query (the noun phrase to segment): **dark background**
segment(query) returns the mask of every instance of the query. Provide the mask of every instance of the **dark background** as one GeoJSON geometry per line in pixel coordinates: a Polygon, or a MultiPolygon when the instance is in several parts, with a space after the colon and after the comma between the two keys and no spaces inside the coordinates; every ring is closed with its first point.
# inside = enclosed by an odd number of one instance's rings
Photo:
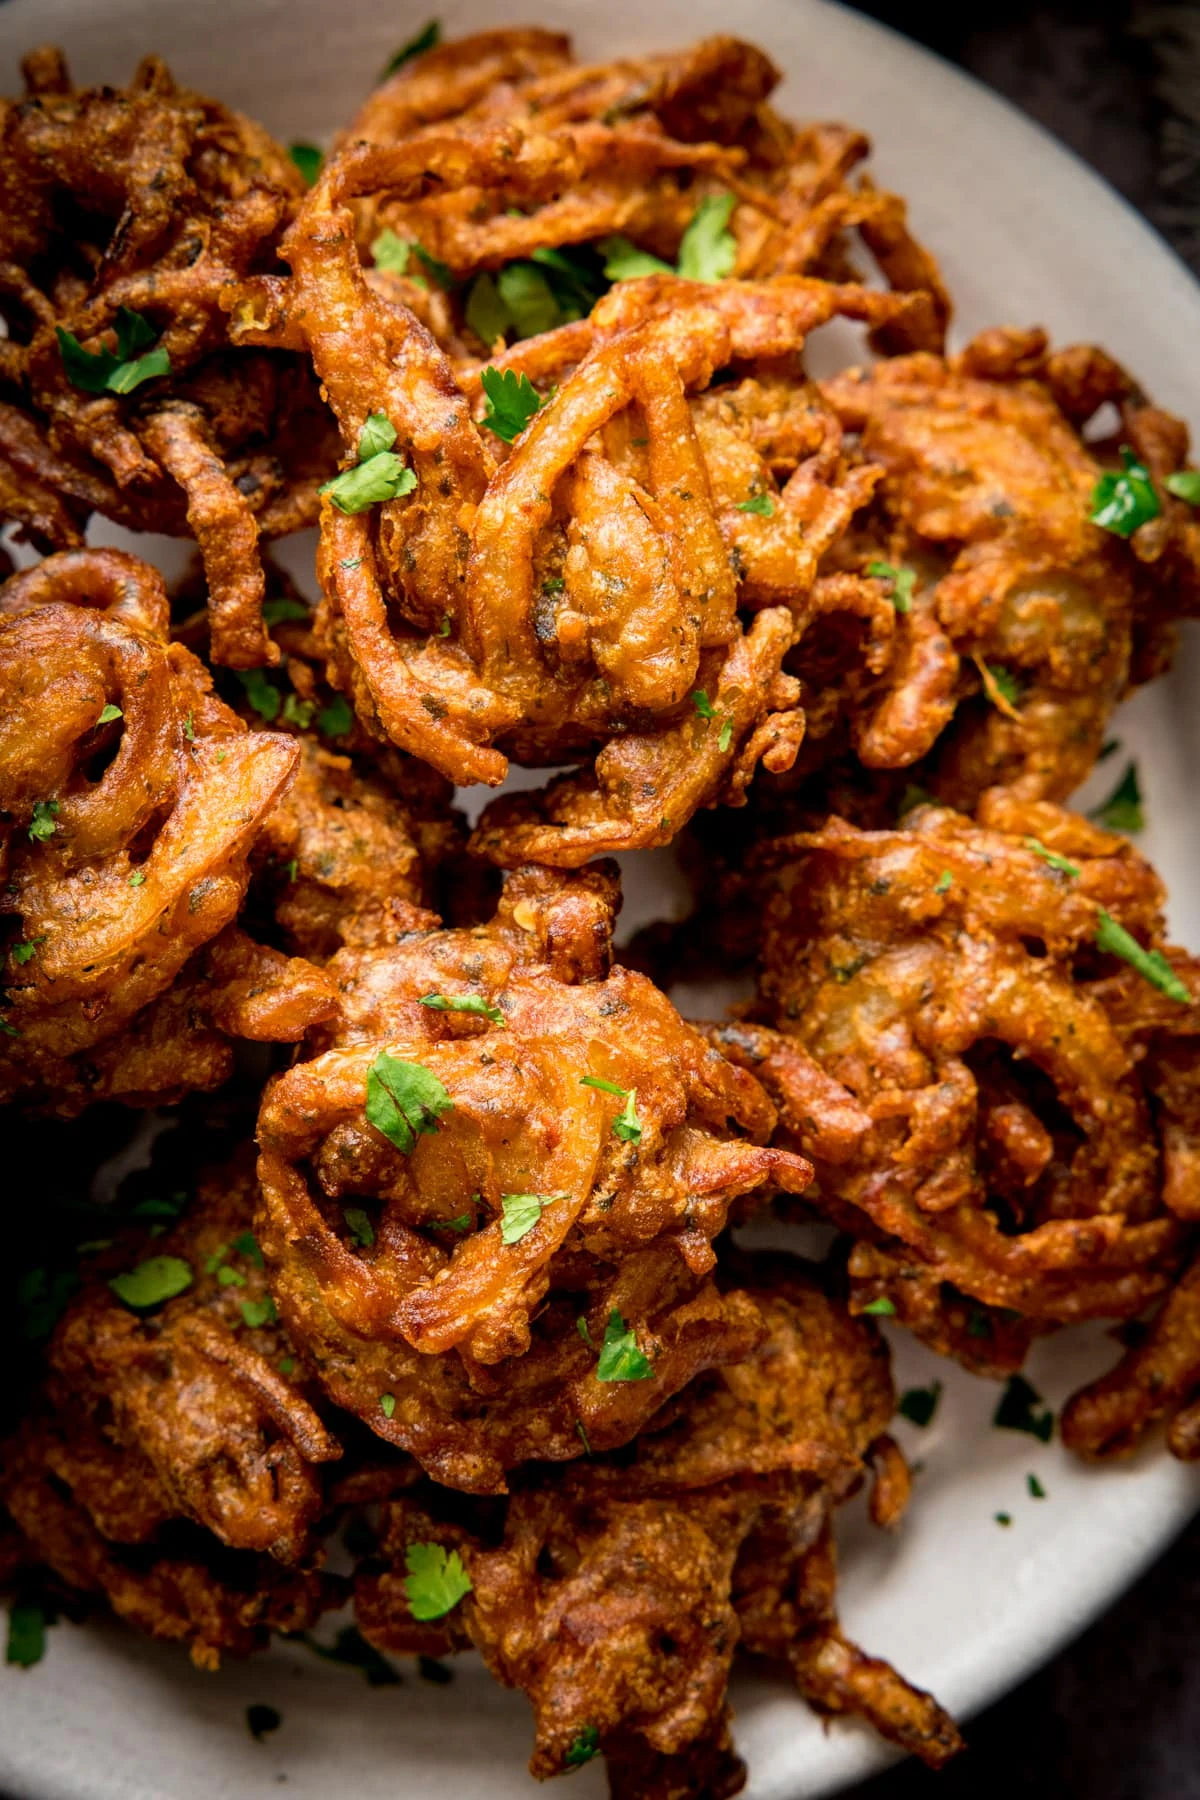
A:
{"type": "MultiPolygon", "coordinates": [[[[968,1753],[937,1776],[910,1762],[858,1786],[846,1800],[1125,1800],[1200,1800],[1200,1523],[1198,1519],[1139,1584],[1075,1645],[967,1726],[968,1753]]],[[[1146,215],[1200,274],[1200,0],[1172,4],[1082,5],[960,4],[875,0],[857,7],[934,49],[1004,94],[1087,160],[1146,215]]],[[[1179,345],[1180,357],[1200,356],[1200,342],[1179,345]]]]}

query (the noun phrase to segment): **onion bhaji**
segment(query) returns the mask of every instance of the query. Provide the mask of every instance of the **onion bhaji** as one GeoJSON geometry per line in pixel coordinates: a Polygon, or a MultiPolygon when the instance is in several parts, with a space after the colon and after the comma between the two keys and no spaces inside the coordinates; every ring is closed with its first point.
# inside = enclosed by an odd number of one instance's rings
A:
{"type": "Polygon", "coordinates": [[[769,1184],[800,1190],[811,1174],[803,1157],[766,1147],[775,1112],[758,1083],[713,1051],[644,978],[609,962],[616,875],[600,865],[572,876],[533,867],[510,876],[495,920],[477,929],[446,930],[417,913],[411,931],[384,948],[340,949],[327,965],[342,1006],[337,1022],[314,1036],[323,1049],[270,1082],[260,1112],[262,1207],[258,1233],[284,1323],[313,1362],[330,1397],[447,1484],[480,1493],[503,1491],[507,1470],[532,1457],[556,1462],[625,1443],[699,1371],[744,1356],[758,1335],[753,1312],[715,1288],[713,1238],[769,1184]],[[630,1363],[637,1376],[609,1372],[630,1363]]]}
{"type": "Polygon", "coordinates": [[[813,1159],[817,1179],[807,1199],[857,1237],[850,1262],[857,1304],[884,1296],[917,1332],[976,1367],[989,1362],[991,1325],[979,1326],[977,1307],[1003,1309],[1036,1329],[1088,1317],[1132,1318],[1164,1290],[1177,1268],[1197,1202],[1194,1178],[1200,1080],[1200,964],[1163,943],[1162,885],[1129,842],[1047,802],[1027,802],[997,788],[983,798],[976,821],[934,805],[915,809],[900,830],[865,832],[833,817],[822,829],[761,847],[768,881],[760,997],[746,1022],[714,1028],[714,1042],[757,1074],[779,1105],[784,1139],[813,1159]]]}
{"type": "Polygon", "coordinates": [[[726,1689],[735,1646],[790,1669],[802,1692],[822,1711],[860,1713],[891,1739],[937,1766],[961,1746],[955,1727],[934,1701],[846,1640],[837,1626],[830,1513],[877,1465],[873,1513],[879,1524],[894,1524],[908,1495],[907,1469],[885,1433],[895,1402],[886,1347],[870,1321],[851,1319],[801,1265],[773,1255],[744,1267],[737,1294],[762,1317],[760,1341],[749,1359],[701,1379],[623,1455],[593,1456],[559,1471],[531,1468],[502,1503],[467,1508],[434,1488],[416,1492],[389,1505],[379,1556],[361,1567],[355,1605],[364,1636],[386,1650],[434,1653],[475,1645],[498,1680],[526,1691],[535,1710],[534,1776],[551,1776],[600,1748],[608,1758],[612,1792],[626,1800],[675,1795],[728,1795],[740,1790],[745,1772],[731,1751],[726,1689]],[[410,1604],[414,1544],[457,1552],[471,1585],[461,1605],[432,1625],[410,1604]]]}
{"type": "Polygon", "coordinates": [[[63,551],[0,586],[0,861],[4,878],[0,910],[12,923],[6,951],[0,1090],[69,1113],[102,1096],[146,1104],[224,1079],[232,1064],[231,1038],[292,1042],[337,1007],[329,979],[307,963],[251,941],[238,927],[253,839],[291,779],[299,753],[284,736],[251,731],[213,695],[209,673],[189,651],[167,640],[167,597],[157,571],[118,550],[63,551]]]}

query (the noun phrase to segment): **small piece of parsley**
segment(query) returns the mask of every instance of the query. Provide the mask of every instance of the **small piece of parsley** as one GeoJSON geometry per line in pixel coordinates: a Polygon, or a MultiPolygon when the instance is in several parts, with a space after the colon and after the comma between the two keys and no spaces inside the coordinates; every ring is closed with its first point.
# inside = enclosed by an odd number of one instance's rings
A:
{"type": "Polygon", "coordinates": [[[580,1084],[606,1093],[616,1097],[624,1099],[630,1091],[604,1078],[588,1075],[580,1078],[580,1084]]]}
{"type": "Polygon", "coordinates": [[[105,348],[95,353],[86,351],[73,334],[59,327],[56,333],[65,372],[72,386],[89,393],[126,395],[146,380],[169,374],[171,369],[168,352],[156,343],[158,335],[148,320],[122,306],[115,316],[116,352],[105,348]]]}
{"type": "Polygon", "coordinates": [[[626,1325],[619,1310],[610,1311],[596,1369],[596,1379],[605,1382],[624,1382],[644,1380],[654,1376],[653,1366],[638,1345],[632,1327],[626,1325]]]}
{"type": "Polygon", "coordinates": [[[1050,850],[1037,838],[1027,837],[1023,839],[1023,846],[1037,856],[1053,870],[1072,879],[1078,878],[1082,872],[1079,867],[1061,855],[1050,850]]]}
{"type": "Polygon", "coordinates": [[[569,1198],[565,1193],[549,1194],[502,1194],[501,1199],[502,1215],[501,1242],[508,1247],[524,1239],[539,1222],[545,1206],[569,1198]]]}
{"type": "Polygon", "coordinates": [[[1161,505],[1150,472],[1127,446],[1121,446],[1121,456],[1124,467],[1122,471],[1108,471],[1100,477],[1093,490],[1090,517],[1092,523],[1113,534],[1128,539],[1140,526],[1161,515],[1161,505]]]}
{"type": "Polygon", "coordinates": [[[748,499],[738,504],[736,509],[740,512],[769,518],[774,515],[775,508],[772,496],[764,492],[752,496],[748,499]]]}
{"type": "Polygon", "coordinates": [[[10,1666],[29,1668],[40,1662],[45,1655],[47,1616],[42,1606],[31,1602],[18,1602],[10,1605],[8,1612],[7,1639],[5,1661],[10,1666]]]}
{"type": "Polygon", "coordinates": [[[453,1102],[440,1080],[423,1065],[394,1057],[385,1050],[377,1055],[368,1072],[366,1110],[367,1121],[404,1154],[411,1153],[419,1134],[436,1132],[439,1116],[453,1108],[453,1102]]]}
{"type": "Polygon", "coordinates": [[[432,993],[421,997],[420,1004],[433,1010],[458,1012],[484,1017],[494,1024],[503,1027],[507,1026],[502,1010],[477,995],[453,996],[432,993]]]}
{"type": "Polygon", "coordinates": [[[472,1584],[457,1550],[448,1551],[439,1544],[418,1542],[408,1545],[405,1556],[407,1572],[403,1585],[412,1616],[419,1621],[428,1621],[444,1617],[472,1590],[472,1584]]]}
{"type": "Polygon", "coordinates": [[[567,1749],[564,1760],[566,1767],[577,1767],[587,1763],[598,1754],[600,1745],[598,1728],[588,1725],[582,1728],[567,1749]]]}
{"type": "Polygon", "coordinates": [[[929,1387],[908,1389],[900,1396],[897,1406],[897,1412],[919,1427],[927,1427],[935,1415],[942,1393],[942,1383],[936,1379],[929,1387]]]}
{"type": "Polygon", "coordinates": [[[1044,1407],[1040,1395],[1023,1376],[1016,1374],[1010,1377],[994,1411],[992,1423],[995,1428],[1022,1432],[1035,1437],[1045,1443],[1050,1441],[1054,1427],[1054,1416],[1051,1409],[1044,1407]]]}
{"type": "Polygon", "coordinates": [[[27,831],[30,841],[41,842],[47,841],[57,830],[55,820],[60,810],[59,803],[55,800],[33,802],[31,821],[27,831]]]}
{"type": "Polygon", "coordinates": [[[439,1230],[447,1230],[462,1233],[470,1229],[473,1221],[473,1215],[466,1213],[447,1220],[432,1220],[428,1222],[430,1229],[439,1230]]]}
{"type": "Polygon", "coordinates": [[[994,1516],[994,1520],[996,1524],[1004,1528],[1010,1527],[1012,1523],[1011,1515],[1005,1512],[997,1512],[994,1516]]]}
{"type": "Polygon", "coordinates": [[[33,939],[17,943],[11,947],[10,954],[12,961],[20,966],[26,964],[34,957],[38,946],[47,940],[44,935],[33,939]]]}
{"type": "Polygon", "coordinates": [[[354,714],[345,696],[336,693],[330,703],[319,711],[317,718],[318,728],[322,735],[333,738],[347,735],[351,731],[354,721],[354,714]]]}
{"type": "Polygon", "coordinates": [[[264,720],[271,722],[279,715],[282,704],[282,695],[265,671],[261,667],[234,671],[244,690],[249,704],[264,720]]]}
{"type": "Polygon", "coordinates": [[[736,203],[736,196],[728,191],[709,195],[702,199],[682,237],[677,262],[677,272],[682,278],[706,282],[718,281],[732,275],[735,266],[737,251],[736,241],[727,227],[736,203]]]}
{"type": "Polygon", "coordinates": [[[123,717],[123,710],[118,706],[112,703],[107,703],[103,708],[96,721],[97,725],[101,725],[112,722],[123,717]]]}
{"type": "Polygon", "coordinates": [[[916,571],[908,566],[897,565],[881,560],[872,560],[867,567],[867,574],[874,578],[888,581],[891,585],[890,597],[897,613],[906,614],[911,611],[911,603],[916,580],[916,571]]]}
{"type": "Polygon", "coordinates": [[[611,281],[633,280],[655,274],[671,274],[675,272],[670,264],[638,248],[628,237],[617,234],[600,240],[599,249],[604,259],[603,273],[611,281]]]}
{"type": "Polygon", "coordinates": [[[358,459],[361,464],[392,448],[398,435],[384,412],[375,412],[368,415],[360,434],[358,448],[358,459]]]}
{"type": "Polygon", "coordinates": [[[637,1145],[641,1142],[643,1128],[637,1116],[635,1107],[636,1090],[630,1090],[626,1098],[625,1106],[613,1122],[613,1132],[620,1140],[637,1145]]]}
{"type": "Polygon", "coordinates": [[[239,1305],[243,1321],[248,1329],[258,1329],[275,1323],[279,1317],[274,1300],[269,1294],[256,1301],[244,1301],[239,1305]]]}
{"type": "Polygon", "coordinates": [[[935,893],[939,895],[943,895],[949,891],[952,884],[952,876],[951,871],[945,869],[942,873],[938,881],[935,885],[935,893]]]}
{"type": "Polygon", "coordinates": [[[989,664],[980,660],[979,667],[984,679],[984,685],[989,697],[995,702],[997,696],[1011,708],[1015,709],[1019,704],[1023,691],[1023,685],[1019,677],[1001,664],[989,664]]]}
{"type": "Polygon", "coordinates": [[[388,78],[409,62],[434,48],[440,43],[442,34],[440,20],[432,19],[391,57],[381,72],[380,80],[388,78]]]}
{"type": "Polygon", "coordinates": [[[354,1242],[361,1247],[371,1247],[375,1241],[375,1231],[372,1221],[364,1209],[352,1206],[343,1208],[343,1215],[354,1242]]]}
{"type": "Polygon", "coordinates": [[[894,1316],[896,1312],[895,1304],[891,1299],[885,1296],[880,1296],[863,1306],[860,1310],[862,1314],[873,1316],[894,1316]]]}
{"type": "Polygon", "coordinates": [[[193,1272],[190,1264],[177,1256],[161,1255],[141,1261],[133,1270],[117,1275],[108,1282],[108,1286],[125,1305],[138,1310],[154,1307],[187,1290],[193,1283],[193,1272]]]}
{"type": "Polygon", "coordinates": [[[307,621],[312,617],[310,608],[300,601],[287,597],[276,597],[266,601],[262,609],[264,622],[269,625],[292,621],[307,621]]]}
{"type": "Polygon", "coordinates": [[[1200,506],[1200,470],[1188,469],[1174,472],[1166,477],[1164,485],[1171,494],[1193,506],[1200,506]]]}
{"type": "Polygon", "coordinates": [[[1043,1499],[1047,1497],[1047,1491],[1035,1473],[1028,1473],[1027,1478],[1027,1485],[1030,1496],[1035,1499],[1043,1499]]]}
{"type": "Polygon", "coordinates": [[[385,1417],[389,1420],[394,1416],[396,1405],[396,1396],[388,1391],[379,1395],[379,1402],[380,1408],[385,1417]]]}
{"type": "Polygon", "coordinates": [[[303,1640],[307,1647],[321,1658],[361,1671],[371,1687],[400,1685],[402,1679],[399,1673],[375,1647],[369,1644],[355,1626],[345,1626],[338,1633],[333,1645],[325,1645],[308,1635],[303,1640]]]}
{"type": "Polygon", "coordinates": [[[397,434],[384,413],[371,413],[359,436],[357,463],[322,485],[320,489],[341,512],[351,515],[367,510],[372,505],[384,503],[411,493],[417,486],[417,476],[392,449],[397,434]]]}
{"type": "Polygon", "coordinates": [[[482,426],[507,443],[512,443],[539,410],[543,403],[526,375],[489,367],[482,370],[481,381],[488,404],[481,422],[482,426]]]}
{"type": "Polygon", "coordinates": [[[135,888],[145,884],[147,878],[144,872],[136,871],[129,876],[128,885],[135,888]]]}
{"type": "Polygon", "coordinates": [[[1118,783],[1105,801],[1091,811],[1090,818],[1110,830],[1128,833],[1138,833],[1145,828],[1145,815],[1137,763],[1131,760],[1126,767],[1118,783]]]}
{"type": "Polygon", "coordinates": [[[289,145],[288,154],[294,165],[299,171],[306,185],[310,187],[314,185],[320,173],[324,160],[324,153],[319,147],[307,142],[295,142],[289,145]]]}
{"type": "Polygon", "coordinates": [[[1184,1005],[1192,1004],[1191,992],[1174,970],[1165,955],[1157,949],[1147,950],[1104,909],[1098,908],[1095,942],[1100,950],[1123,959],[1139,974],[1170,999],[1184,1005]]]}

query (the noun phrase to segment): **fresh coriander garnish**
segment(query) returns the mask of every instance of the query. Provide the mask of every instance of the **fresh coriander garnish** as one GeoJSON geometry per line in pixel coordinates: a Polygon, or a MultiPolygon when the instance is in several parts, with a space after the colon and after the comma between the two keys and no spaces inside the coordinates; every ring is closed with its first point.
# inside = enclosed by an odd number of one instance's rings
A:
{"type": "Polygon", "coordinates": [[[464,312],[467,325],[489,348],[505,336],[511,322],[507,308],[501,301],[495,279],[491,274],[485,271],[473,281],[467,295],[464,312]]]}
{"type": "Polygon", "coordinates": [[[268,625],[292,621],[308,621],[311,617],[310,608],[300,601],[287,597],[276,597],[265,601],[263,608],[263,618],[268,625]]]}
{"type": "Polygon", "coordinates": [[[1033,1436],[1044,1442],[1050,1442],[1054,1427],[1054,1416],[1051,1409],[1043,1407],[1040,1395],[1023,1376],[1016,1374],[1011,1376],[993,1414],[993,1427],[1022,1432],[1033,1436]]]}
{"type": "Polygon", "coordinates": [[[115,316],[116,353],[106,348],[94,353],[86,351],[73,334],[59,327],[56,332],[65,372],[72,386],[89,393],[126,395],[146,380],[169,374],[171,367],[168,351],[157,345],[158,334],[148,320],[122,306],[115,316]]]}
{"type": "Polygon", "coordinates": [[[244,1287],[246,1283],[246,1277],[230,1265],[223,1265],[216,1270],[218,1283],[223,1287],[236,1286],[244,1287]]]}
{"type": "Polygon", "coordinates": [[[294,165],[299,171],[306,185],[310,187],[314,185],[320,173],[324,160],[324,154],[319,147],[307,142],[296,142],[289,145],[288,154],[294,165]]]}
{"type": "Polygon", "coordinates": [[[380,1409],[389,1421],[394,1416],[396,1405],[395,1395],[389,1392],[380,1394],[379,1399],[380,1409]]]}
{"type": "Polygon", "coordinates": [[[896,1308],[892,1300],[885,1296],[880,1296],[863,1306],[860,1310],[862,1314],[876,1316],[895,1316],[896,1308]]]}
{"type": "Polygon", "coordinates": [[[241,1302],[240,1309],[243,1321],[248,1329],[258,1329],[276,1322],[279,1316],[274,1300],[269,1294],[259,1300],[241,1302]]]}
{"type": "Polygon", "coordinates": [[[419,1134],[436,1132],[439,1116],[453,1108],[453,1102],[440,1080],[423,1065],[394,1057],[386,1050],[378,1053],[367,1074],[366,1114],[368,1121],[404,1154],[411,1153],[419,1134]]]}
{"type": "Polygon", "coordinates": [[[290,1377],[295,1369],[295,1360],[291,1355],[286,1355],[279,1360],[278,1367],[279,1372],[286,1377],[290,1377]]]}
{"type": "Polygon", "coordinates": [[[1164,485],[1171,494],[1193,506],[1200,506],[1200,470],[1188,469],[1174,472],[1165,478],[1164,485]]]}
{"type": "Polygon", "coordinates": [[[342,1212],[354,1243],[364,1248],[372,1246],[375,1241],[375,1231],[371,1219],[364,1209],[356,1207],[345,1207],[342,1212]]]}
{"type": "Polygon", "coordinates": [[[908,1389],[900,1396],[897,1406],[897,1412],[919,1427],[927,1427],[933,1419],[943,1391],[941,1380],[936,1380],[928,1387],[919,1387],[908,1389]]]}
{"type": "Polygon", "coordinates": [[[598,1754],[600,1744],[598,1728],[588,1725],[582,1728],[567,1749],[564,1760],[566,1767],[577,1767],[589,1762],[598,1754]]]}
{"type": "Polygon", "coordinates": [[[1146,980],[1172,1000],[1185,1005],[1193,1004],[1191,992],[1175,972],[1167,958],[1157,949],[1147,950],[1104,909],[1098,908],[1095,942],[1101,951],[1121,958],[1146,980]]]}
{"type": "Polygon", "coordinates": [[[251,1736],[260,1743],[266,1735],[279,1729],[282,1722],[282,1716],[277,1709],[264,1703],[252,1703],[246,1707],[246,1723],[251,1736]]]}
{"type": "Polygon", "coordinates": [[[146,1309],[158,1305],[187,1290],[193,1283],[193,1272],[190,1265],[180,1257],[161,1255],[144,1260],[132,1270],[118,1275],[109,1281],[108,1286],[123,1303],[134,1309],[146,1309]]]}
{"type": "Polygon", "coordinates": [[[1116,786],[1106,800],[1089,814],[1092,819],[1108,829],[1126,833],[1137,833],[1145,828],[1145,816],[1137,764],[1131,759],[1116,786]]]}
{"type": "Polygon", "coordinates": [[[282,696],[265,671],[259,668],[234,671],[244,690],[249,704],[264,720],[271,722],[279,715],[282,704],[282,696]]]}
{"type": "Polygon", "coordinates": [[[261,1249],[253,1232],[247,1231],[242,1233],[232,1241],[231,1249],[238,1254],[245,1257],[260,1270],[266,1266],[261,1249]]]}
{"type": "Polygon", "coordinates": [[[764,492],[752,496],[748,499],[738,504],[736,509],[740,512],[769,518],[774,515],[775,508],[772,496],[764,492]]]}
{"type": "Polygon", "coordinates": [[[569,1198],[565,1193],[551,1194],[502,1194],[501,1201],[502,1212],[501,1243],[508,1246],[518,1243],[532,1231],[539,1221],[545,1206],[569,1198]]]}
{"type": "Polygon", "coordinates": [[[25,1668],[35,1666],[45,1656],[47,1616],[42,1606],[32,1602],[11,1603],[8,1612],[7,1640],[5,1661],[8,1665],[25,1668]]]}
{"type": "Polygon", "coordinates": [[[123,717],[123,710],[118,706],[112,703],[107,703],[103,708],[96,721],[97,725],[101,725],[112,722],[123,717]]]}
{"type": "Polygon", "coordinates": [[[596,1369],[597,1380],[608,1382],[625,1382],[642,1380],[654,1377],[654,1370],[649,1360],[638,1345],[632,1327],[627,1325],[617,1309],[610,1311],[596,1369]]]}
{"type": "Polygon", "coordinates": [[[948,869],[943,872],[935,886],[934,892],[939,895],[943,895],[948,892],[952,884],[952,873],[948,869]]]}
{"type": "Polygon", "coordinates": [[[709,195],[702,199],[682,237],[677,262],[677,274],[687,279],[708,282],[724,279],[733,273],[737,252],[736,241],[727,226],[737,201],[735,194],[725,192],[709,195]]]}
{"type": "Polygon", "coordinates": [[[1161,515],[1161,505],[1149,471],[1127,446],[1121,446],[1121,456],[1124,467],[1121,472],[1108,471],[1099,478],[1093,491],[1090,518],[1092,523],[1127,540],[1140,526],[1161,515]]]}
{"type": "Polygon", "coordinates": [[[372,413],[365,422],[359,438],[357,463],[321,486],[320,493],[327,494],[332,504],[345,514],[357,514],[376,504],[384,503],[411,493],[417,486],[416,475],[392,449],[397,434],[384,413],[372,413]]]}
{"type": "Polygon", "coordinates": [[[381,73],[380,79],[386,79],[410,61],[422,55],[439,44],[441,40],[441,23],[436,19],[432,19],[391,57],[381,73]]]}
{"type": "Polygon", "coordinates": [[[543,403],[526,375],[488,367],[482,371],[481,380],[488,404],[481,425],[506,442],[512,443],[539,410],[543,403]]]}
{"type": "Polygon", "coordinates": [[[584,1085],[623,1099],[627,1096],[629,1091],[615,1083],[604,1078],[588,1075],[580,1078],[580,1085],[584,1085]]]}
{"type": "Polygon", "coordinates": [[[390,273],[404,275],[407,270],[411,252],[410,242],[400,238],[391,228],[384,228],[371,243],[371,250],[375,267],[390,273]]]}
{"type": "Polygon", "coordinates": [[[1047,1497],[1047,1491],[1035,1473],[1028,1473],[1027,1478],[1027,1485],[1030,1496],[1035,1499],[1043,1499],[1047,1497]]]}
{"type": "Polygon", "coordinates": [[[1082,869],[1063,856],[1050,850],[1038,839],[1026,836],[1023,840],[1023,846],[1037,856],[1053,870],[1072,879],[1079,878],[1082,869]]]}
{"type": "Polygon", "coordinates": [[[185,740],[189,743],[194,743],[195,737],[193,714],[190,711],[185,718],[182,729],[185,740]]]}
{"type": "Polygon", "coordinates": [[[586,1318],[581,1314],[576,1320],[576,1329],[583,1342],[590,1348],[595,1348],[589,1329],[586,1318]]]}
{"type": "Polygon", "coordinates": [[[477,995],[447,996],[437,993],[432,993],[421,997],[420,1004],[433,1010],[458,1012],[480,1016],[501,1027],[507,1026],[502,1010],[477,995]]]}
{"type": "Polygon", "coordinates": [[[444,1617],[472,1590],[472,1583],[456,1550],[448,1551],[439,1544],[418,1542],[408,1545],[405,1556],[407,1572],[403,1585],[412,1615],[417,1621],[428,1621],[444,1617]]]}
{"type": "Polygon", "coordinates": [[[1005,1512],[998,1512],[994,1514],[994,1520],[997,1525],[1006,1528],[1010,1527],[1012,1523],[1012,1516],[1005,1512]]]}
{"type": "Polygon", "coordinates": [[[1022,697],[1023,686],[1019,677],[1002,665],[985,663],[982,659],[976,658],[988,698],[1003,711],[1014,713],[1022,697]]]}
{"type": "Polygon", "coordinates": [[[34,957],[38,946],[46,941],[45,935],[36,938],[17,943],[11,947],[10,954],[12,961],[20,966],[27,963],[34,957]]]}
{"type": "Polygon", "coordinates": [[[30,841],[41,842],[48,840],[57,830],[55,821],[60,809],[59,803],[55,800],[33,802],[31,821],[27,831],[30,841]]]}
{"type": "Polygon", "coordinates": [[[139,887],[144,884],[147,878],[144,872],[136,871],[128,877],[128,885],[132,887],[139,887]]]}
{"type": "Polygon", "coordinates": [[[439,1230],[447,1230],[461,1233],[470,1229],[473,1221],[473,1215],[466,1213],[447,1220],[432,1220],[428,1222],[430,1229],[439,1230]]]}
{"type": "Polygon", "coordinates": [[[615,234],[600,240],[599,249],[604,259],[603,273],[611,281],[632,280],[655,274],[671,274],[675,272],[670,264],[640,249],[626,236],[615,234]]]}
{"type": "Polygon", "coordinates": [[[304,1637],[305,1645],[321,1658],[360,1670],[371,1687],[398,1685],[402,1677],[380,1652],[367,1642],[355,1626],[345,1626],[338,1633],[333,1645],[324,1645],[311,1636],[304,1637]]]}
{"type": "Polygon", "coordinates": [[[636,1090],[630,1090],[627,1096],[625,1106],[613,1122],[613,1132],[620,1140],[636,1145],[640,1143],[643,1129],[636,1113],[636,1090]]]}
{"type": "Polygon", "coordinates": [[[354,721],[354,714],[346,698],[340,694],[335,694],[330,703],[319,711],[317,719],[318,728],[322,735],[332,738],[344,736],[351,731],[354,721]]]}
{"type": "Polygon", "coordinates": [[[870,562],[867,567],[867,574],[874,578],[888,581],[891,585],[890,597],[897,613],[906,614],[911,611],[912,598],[916,580],[916,571],[909,567],[877,559],[870,562]]]}
{"type": "Polygon", "coordinates": [[[691,696],[696,712],[706,722],[721,721],[718,736],[718,750],[722,753],[727,752],[731,744],[733,727],[731,719],[718,713],[713,707],[705,690],[694,690],[691,696]]]}

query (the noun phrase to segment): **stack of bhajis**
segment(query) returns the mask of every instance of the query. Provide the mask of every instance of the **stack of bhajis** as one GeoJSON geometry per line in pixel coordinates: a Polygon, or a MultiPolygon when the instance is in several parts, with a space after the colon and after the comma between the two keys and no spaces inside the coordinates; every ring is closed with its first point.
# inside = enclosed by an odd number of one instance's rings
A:
{"type": "Polygon", "coordinates": [[[1077,1320],[1113,1321],[1132,1347],[1062,1418],[1064,1441],[1087,1457],[1126,1452],[1162,1417],[1177,1456],[1200,1452],[1200,961],[1165,941],[1162,885],[1128,838],[1141,806],[1132,769],[1098,823],[1063,804],[1104,754],[1117,703],[1169,664],[1177,620],[1200,614],[1200,483],[1184,429],[1101,350],[998,327],[947,356],[948,298],[899,201],[858,172],[868,141],[843,125],[792,125],[768,103],[779,72],[756,48],[722,36],[678,53],[585,67],[557,33],[506,29],[442,46],[432,26],[408,47],[330,152],[282,147],[148,58],[127,89],[76,90],[58,53],[38,50],[0,120],[0,503],[13,569],[0,589],[0,1090],[21,1143],[56,1126],[86,1178],[116,1148],[118,1170],[46,1217],[16,1290],[39,1350],[0,1466],[1,1565],[21,1607],[99,1603],[211,1667],[352,1602],[361,1652],[438,1657],[469,1647],[533,1704],[537,1777],[605,1757],[618,1800],[719,1800],[743,1785],[725,1694],[736,1649],[786,1672],[820,1713],[856,1715],[935,1766],[961,1746],[938,1703],[841,1635],[835,1604],[834,1511],[868,1481],[874,1524],[896,1528],[909,1495],[882,1315],[983,1376],[1014,1376],[1035,1339],[1077,1320]],[[695,917],[614,954],[619,853],[677,843],[697,888],[695,917]],[[682,1019],[664,985],[757,959],[757,995],[723,1021],[682,1019]],[[766,1211],[838,1228],[827,1263],[749,1249],[733,1233],[766,1211]],[[96,545],[95,521],[190,539],[197,561],[174,591],[137,555],[96,545]],[[313,525],[319,602],[310,607],[266,546],[313,525]],[[453,786],[501,785],[512,765],[556,772],[491,799],[468,834],[453,786]],[[827,324],[849,347],[829,380],[805,372],[806,339],[827,324]],[[180,1196],[143,1191],[161,1144],[195,1179],[180,1196]],[[325,1566],[348,1525],[354,1574],[325,1566]]]}

